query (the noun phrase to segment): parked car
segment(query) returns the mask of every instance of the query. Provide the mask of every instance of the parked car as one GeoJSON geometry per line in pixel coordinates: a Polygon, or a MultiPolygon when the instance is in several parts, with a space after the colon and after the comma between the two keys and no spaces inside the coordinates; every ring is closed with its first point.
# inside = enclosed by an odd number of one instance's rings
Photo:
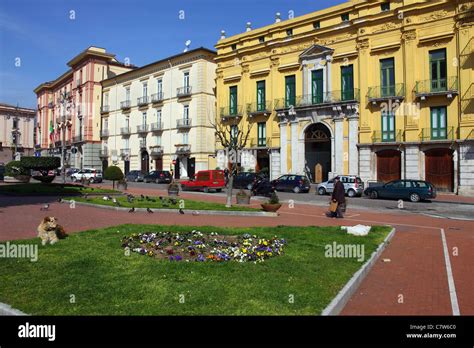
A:
{"type": "Polygon", "coordinates": [[[4,180],[4,177],[5,167],[4,163],[0,163],[0,180],[4,180]]]}
{"type": "Polygon", "coordinates": [[[254,184],[257,180],[258,179],[262,177],[265,177],[265,175],[257,173],[249,172],[240,172],[234,177],[233,182],[233,188],[240,189],[246,189],[251,190],[254,184]]]}
{"type": "Polygon", "coordinates": [[[98,183],[102,182],[103,178],[102,171],[97,169],[91,168],[85,168],[73,174],[70,177],[73,182],[79,182],[83,180],[83,179],[88,180],[91,182],[98,183]]]}
{"type": "Polygon", "coordinates": [[[251,189],[252,195],[257,196],[263,196],[270,197],[271,195],[275,190],[275,189],[270,180],[266,177],[259,177],[253,184],[251,189]]]}
{"type": "Polygon", "coordinates": [[[363,193],[373,199],[381,198],[396,199],[408,199],[412,202],[418,202],[422,200],[436,198],[436,188],[429,182],[418,180],[395,180],[379,186],[372,186],[367,188],[363,193]]]}
{"type": "Polygon", "coordinates": [[[70,178],[71,175],[76,173],[80,171],[80,169],[78,168],[68,168],[66,171],[66,176],[69,176],[70,178]]]}
{"type": "Polygon", "coordinates": [[[310,181],[306,176],[302,175],[286,174],[288,175],[283,175],[276,179],[271,182],[272,186],[274,187],[276,191],[292,191],[295,193],[305,192],[309,192],[310,188],[310,181]]]}
{"type": "Polygon", "coordinates": [[[214,190],[220,193],[225,186],[225,182],[224,171],[220,170],[204,170],[196,173],[196,174],[192,180],[186,180],[180,182],[182,190],[202,190],[205,192],[209,192],[209,190],[214,190]]]}
{"type": "MultiPolygon", "coordinates": [[[[339,177],[344,186],[345,192],[349,197],[361,196],[364,191],[364,184],[360,177],[352,175],[341,175],[337,177],[339,177]]],[[[317,192],[319,195],[332,194],[334,187],[334,183],[335,177],[333,179],[323,182],[317,185],[317,192]]]]}
{"type": "Polygon", "coordinates": [[[131,170],[126,176],[126,180],[129,181],[138,182],[142,182],[144,181],[144,177],[145,175],[139,170],[131,170]]]}
{"type": "Polygon", "coordinates": [[[170,172],[168,171],[152,171],[150,172],[144,176],[143,181],[147,183],[151,182],[158,183],[169,183],[172,181],[172,177],[170,172]]]}

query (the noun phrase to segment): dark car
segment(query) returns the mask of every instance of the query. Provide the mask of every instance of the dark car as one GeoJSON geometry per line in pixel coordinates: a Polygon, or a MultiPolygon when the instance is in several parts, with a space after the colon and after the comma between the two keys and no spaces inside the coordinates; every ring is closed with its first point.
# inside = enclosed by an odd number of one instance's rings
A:
{"type": "Polygon", "coordinates": [[[172,177],[169,171],[151,171],[149,174],[145,175],[143,180],[147,183],[151,182],[158,183],[169,183],[172,181],[172,177]]]}
{"type": "Polygon", "coordinates": [[[270,197],[271,195],[275,190],[274,186],[273,186],[271,181],[268,178],[264,177],[257,177],[257,179],[253,184],[252,188],[251,189],[252,195],[257,196],[265,196],[270,197]]]}
{"type": "Polygon", "coordinates": [[[276,179],[271,182],[276,191],[292,191],[295,193],[305,192],[309,192],[311,186],[309,180],[306,176],[302,175],[297,175],[290,174],[286,175],[283,175],[276,179]]]}
{"type": "Polygon", "coordinates": [[[418,202],[422,200],[436,198],[436,188],[429,182],[418,180],[395,180],[379,186],[376,185],[368,187],[363,193],[373,199],[381,198],[392,199],[408,199],[412,202],[418,202]]]}
{"type": "Polygon", "coordinates": [[[144,181],[144,177],[145,175],[139,170],[131,170],[126,176],[127,181],[132,182],[142,182],[144,181]]]}
{"type": "Polygon", "coordinates": [[[251,190],[254,184],[257,180],[257,179],[265,177],[263,174],[256,173],[250,172],[240,172],[234,177],[233,182],[233,188],[240,189],[246,189],[251,190]]]}
{"type": "Polygon", "coordinates": [[[0,163],[0,180],[4,180],[5,165],[2,163],[0,163]]]}

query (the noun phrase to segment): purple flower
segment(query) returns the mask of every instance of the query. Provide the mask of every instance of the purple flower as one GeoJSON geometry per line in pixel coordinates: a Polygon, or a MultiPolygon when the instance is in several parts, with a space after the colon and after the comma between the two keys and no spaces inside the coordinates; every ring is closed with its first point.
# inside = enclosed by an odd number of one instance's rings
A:
{"type": "Polygon", "coordinates": [[[199,254],[196,260],[201,262],[205,261],[205,259],[203,255],[204,254],[199,254]]]}
{"type": "Polygon", "coordinates": [[[174,257],[173,256],[169,256],[169,260],[172,261],[174,260],[174,257]]]}
{"type": "Polygon", "coordinates": [[[181,261],[182,259],[182,257],[180,255],[176,255],[175,258],[176,261],[181,261]]]}

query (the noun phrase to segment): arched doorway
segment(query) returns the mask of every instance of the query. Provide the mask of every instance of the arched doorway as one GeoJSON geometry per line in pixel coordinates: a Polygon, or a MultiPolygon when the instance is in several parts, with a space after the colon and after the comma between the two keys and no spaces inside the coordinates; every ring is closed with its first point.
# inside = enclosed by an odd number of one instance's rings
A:
{"type": "Polygon", "coordinates": [[[331,134],[328,127],[321,123],[316,123],[309,126],[305,131],[305,171],[311,181],[316,183],[328,180],[328,174],[331,170],[331,134]]]}
{"type": "Polygon", "coordinates": [[[446,148],[438,148],[425,151],[425,180],[431,182],[435,186],[437,190],[452,192],[454,187],[454,173],[453,150],[446,148]]]}
{"type": "Polygon", "coordinates": [[[391,149],[387,149],[385,150],[381,150],[376,153],[377,157],[377,181],[383,182],[385,183],[393,180],[397,180],[401,179],[401,152],[397,150],[391,149]]]}
{"type": "Polygon", "coordinates": [[[141,169],[142,173],[149,173],[149,161],[150,161],[148,152],[146,150],[141,152],[141,169]]]}

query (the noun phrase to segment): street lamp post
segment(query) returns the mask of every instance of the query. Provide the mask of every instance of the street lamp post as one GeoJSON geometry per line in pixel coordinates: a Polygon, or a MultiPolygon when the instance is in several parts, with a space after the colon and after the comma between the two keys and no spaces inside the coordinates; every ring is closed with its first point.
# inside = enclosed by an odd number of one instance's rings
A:
{"type": "Polygon", "coordinates": [[[18,115],[20,115],[18,103],[13,113],[7,115],[6,118],[9,120],[11,117],[15,122],[13,123],[17,125],[16,126],[12,128],[12,135],[14,148],[14,152],[11,159],[15,160],[18,152],[18,136],[20,133],[18,129],[18,122],[20,119],[18,115]]]}
{"type": "Polygon", "coordinates": [[[67,160],[66,151],[66,143],[65,145],[66,137],[66,129],[69,124],[66,116],[66,112],[70,112],[71,108],[74,108],[74,103],[71,98],[66,91],[60,93],[60,97],[58,99],[58,108],[63,112],[59,112],[62,118],[64,115],[64,123],[61,118],[61,122],[60,126],[62,131],[61,153],[62,165],[61,172],[62,178],[64,185],[66,182],[66,158],[67,160]],[[62,105],[62,110],[60,109],[62,105]]]}

